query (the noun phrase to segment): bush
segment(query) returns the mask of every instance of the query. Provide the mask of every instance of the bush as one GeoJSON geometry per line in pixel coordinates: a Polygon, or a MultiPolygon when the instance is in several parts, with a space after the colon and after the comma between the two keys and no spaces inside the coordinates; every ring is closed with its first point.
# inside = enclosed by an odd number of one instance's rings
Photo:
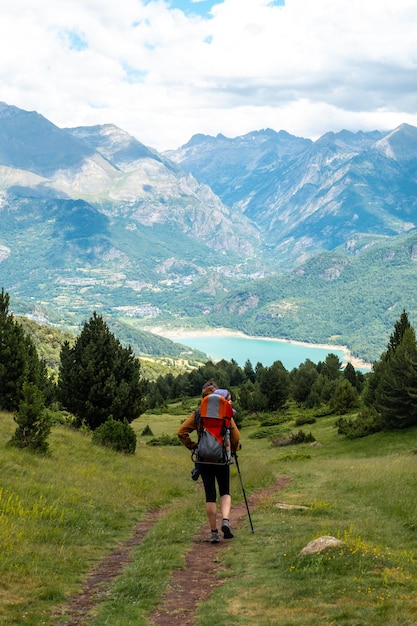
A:
{"type": "Polygon", "coordinates": [[[249,435],[248,436],[249,439],[260,439],[271,438],[278,435],[281,430],[279,426],[274,426],[276,427],[271,426],[273,427],[268,427],[260,428],[249,435]]]}
{"type": "Polygon", "coordinates": [[[92,437],[93,443],[111,448],[116,451],[128,454],[134,454],[137,440],[135,432],[129,423],[125,419],[123,422],[115,420],[110,416],[103,424],[94,430],[92,437]]]}
{"type": "Polygon", "coordinates": [[[162,434],[158,437],[152,439],[147,442],[147,445],[154,446],[177,446],[182,445],[177,435],[162,434]]]}
{"type": "Polygon", "coordinates": [[[351,419],[341,418],[336,421],[335,425],[338,429],[338,434],[346,436],[349,439],[353,439],[363,437],[383,430],[384,426],[384,422],[382,416],[378,413],[374,407],[366,407],[361,411],[356,419],[351,419]]]}
{"type": "Polygon", "coordinates": [[[76,423],[76,417],[72,414],[67,411],[55,409],[56,408],[46,408],[44,411],[44,415],[47,416],[50,422],[51,426],[61,425],[70,427],[74,427],[76,423]]]}
{"type": "Polygon", "coordinates": [[[309,425],[316,423],[316,419],[315,417],[307,416],[300,416],[295,420],[295,424],[298,426],[301,426],[307,424],[311,424],[309,425]]]}
{"type": "Polygon", "coordinates": [[[290,453],[285,455],[281,457],[279,457],[279,461],[300,461],[309,460],[311,459],[311,455],[305,454],[294,453],[290,453]]]}
{"type": "Polygon", "coordinates": [[[260,425],[264,427],[277,425],[286,423],[292,420],[291,416],[285,413],[281,412],[275,412],[259,416],[260,425]]]}
{"type": "Polygon", "coordinates": [[[143,430],[141,434],[141,436],[153,436],[153,433],[149,425],[147,424],[145,428],[143,430]]]}
{"type": "Polygon", "coordinates": [[[307,434],[300,430],[299,429],[298,433],[292,433],[288,436],[286,436],[272,440],[272,445],[279,447],[292,445],[297,444],[306,443],[310,443],[316,441],[314,437],[311,432],[307,434]]]}

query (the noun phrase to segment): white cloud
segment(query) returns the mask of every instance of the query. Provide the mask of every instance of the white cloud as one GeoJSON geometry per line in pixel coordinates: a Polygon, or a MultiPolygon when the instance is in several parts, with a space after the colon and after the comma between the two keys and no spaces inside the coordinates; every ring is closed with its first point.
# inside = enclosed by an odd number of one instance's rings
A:
{"type": "Polygon", "coordinates": [[[198,132],[234,136],[266,127],[314,138],[329,130],[390,129],[405,121],[417,126],[417,7],[414,0],[381,0],[376,4],[371,0],[288,0],[284,3],[267,0],[40,0],[15,0],[0,7],[0,100],[28,110],[36,110],[59,126],[115,123],[148,145],[160,149],[176,148],[198,132]]]}

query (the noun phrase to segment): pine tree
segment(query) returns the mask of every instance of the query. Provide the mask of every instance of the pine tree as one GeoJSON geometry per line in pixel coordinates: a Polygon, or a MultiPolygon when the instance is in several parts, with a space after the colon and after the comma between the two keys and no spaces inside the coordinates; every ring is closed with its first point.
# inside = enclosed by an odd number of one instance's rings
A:
{"type": "Polygon", "coordinates": [[[404,330],[401,341],[392,352],[390,357],[381,372],[379,383],[376,393],[376,405],[384,420],[386,428],[393,429],[409,427],[417,424],[417,347],[415,333],[413,327],[409,327],[404,330]]]}
{"type": "Polygon", "coordinates": [[[246,378],[248,380],[255,383],[256,375],[251,362],[248,358],[244,365],[243,371],[246,378]]]}
{"type": "Polygon", "coordinates": [[[385,359],[389,358],[390,355],[394,353],[401,342],[405,332],[411,326],[408,319],[408,316],[405,310],[403,310],[400,319],[395,323],[394,330],[391,336],[387,347],[387,351],[385,355],[385,359]]]}
{"type": "Polygon", "coordinates": [[[82,331],[71,348],[67,342],[62,348],[58,387],[59,398],[64,407],[75,415],[80,426],[84,421],[93,431],[111,416],[114,420],[131,422],[143,412],[147,382],[141,376],[140,362],[135,358],[131,347],[124,348],[111,332],[101,316],[94,312],[89,321],[84,324],[82,331]]]}
{"type": "Polygon", "coordinates": [[[343,371],[343,377],[350,382],[350,384],[354,387],[356,387],[357,382],[356,377],[356,372],[353,366],[349,361],[346,365],[345,369],[343,371]]]}
{"type": "Polygon", "coordinates": [[[281,362],[282,361],[276,361],[269,367],[264,368],[260,377],[260,391],[268,399],[268,408],[273,411],[281,409],[288,400],[290,388],[289,387],[289,374],[281,362]]]}
{"type": "Polygon", "coordinates": [[[350,411],[358,406],[358,395],[354,387],[347,378],[342,377],[337,384],[335,391],[329,403],[331,409],[335,412],[341,415],[350,411]]]}
{"type": "Polygon", "coordinates": [[[387,378],[390,374],[389,364],[391,359],[395,354],[402,341],[404,334],[411,326],[409,322],[407,313],[403,309],[400,319],[395,323],[394,330],[390,338],[386,349],[381,356],[373,365],[373,369],[372,374],[367,377],[366,385],[363,395],[363,400],[366,406],[370,407],[372,406],[376,407],[383,391],[381,387],[385,385],[387,378]]]}
{"type": "Polygon", "coordinates": [[[291,383],[292,395],[295,401],[301,404],[305,403],[318,376],[316,365],[311,360],[307,359],[303,364],[300,364],[299,368],[292,371],[290,375],[291,383]]]}
{"type": "Polygon", "coordinates": [[[0,296],[0,409],[12,411],[17,410],[20,402],[23,397],[23,386],[25,382],[34,383],[43,393],[49,385],[45,363],[38,357],[36,349],[31,339],[25,334],[24,330],[9,311],[9,295],[2,289],[0,296]]]}
{"type": "Polygon", "coordinates": [[[326,357],[325,362],[320,364],[318,368],[319,371],[330,380],[337,380],[339,377],[342,364],[338,356],[333,353],[329,353],[326,357]]]}
{"type": "Polygon", "coordinates": [[[46,453],[48,450],[48,444],[47,439],[50,433],[51,427],[50,421],[45,412],[43,396],[39,389],[32,383],[25,383],[23,386],[23,398],[20,402],[19,409],[14,415],[14,419],[18,426],[10,442],[11,445],[22,448],[27,448],[35,452],[46,453]]]}

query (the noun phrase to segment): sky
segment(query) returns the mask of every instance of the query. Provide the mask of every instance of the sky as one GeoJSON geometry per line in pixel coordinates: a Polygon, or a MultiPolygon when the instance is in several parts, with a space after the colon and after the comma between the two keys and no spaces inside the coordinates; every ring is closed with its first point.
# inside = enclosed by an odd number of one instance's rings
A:
{"type": "Polygon", "coordinates": [[[417,2],[413,0],[226,0],[14,0],[0,5],[0,101],[30,111],[36,111],[61,128],[110,123],[118,126],[146,145],[160,151],[179,148],[197,133],[234,137],[267,128],[315,140],[327,132],[345,129],[352,131],[391,130],[403,123],[417,125],[417,2]]]}

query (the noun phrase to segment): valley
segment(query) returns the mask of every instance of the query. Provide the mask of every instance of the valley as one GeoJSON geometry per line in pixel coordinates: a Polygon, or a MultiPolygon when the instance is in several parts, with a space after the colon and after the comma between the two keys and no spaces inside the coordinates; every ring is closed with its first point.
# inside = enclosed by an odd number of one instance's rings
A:
{"type": "Polygon", "coordinates": [[[267,129],[234,138],[195,135],[185,146],[161,154],[113,125],[60,129],[41,115],[0,102],[0,130],[3,139],[0,162],[0,283],[10,295],[14,313],[74,332],[95,311],[139,334],[156,325],[181,328],[224,327],[251,335],[312,343],[348,346],[353,356],[371,363],[384,350],[391,328],[403,310],[417,320],[417,297],[413,288],[417,243],[417,128],[404,124],[389,132],[327,133],[314,141],[267,129]]]}

